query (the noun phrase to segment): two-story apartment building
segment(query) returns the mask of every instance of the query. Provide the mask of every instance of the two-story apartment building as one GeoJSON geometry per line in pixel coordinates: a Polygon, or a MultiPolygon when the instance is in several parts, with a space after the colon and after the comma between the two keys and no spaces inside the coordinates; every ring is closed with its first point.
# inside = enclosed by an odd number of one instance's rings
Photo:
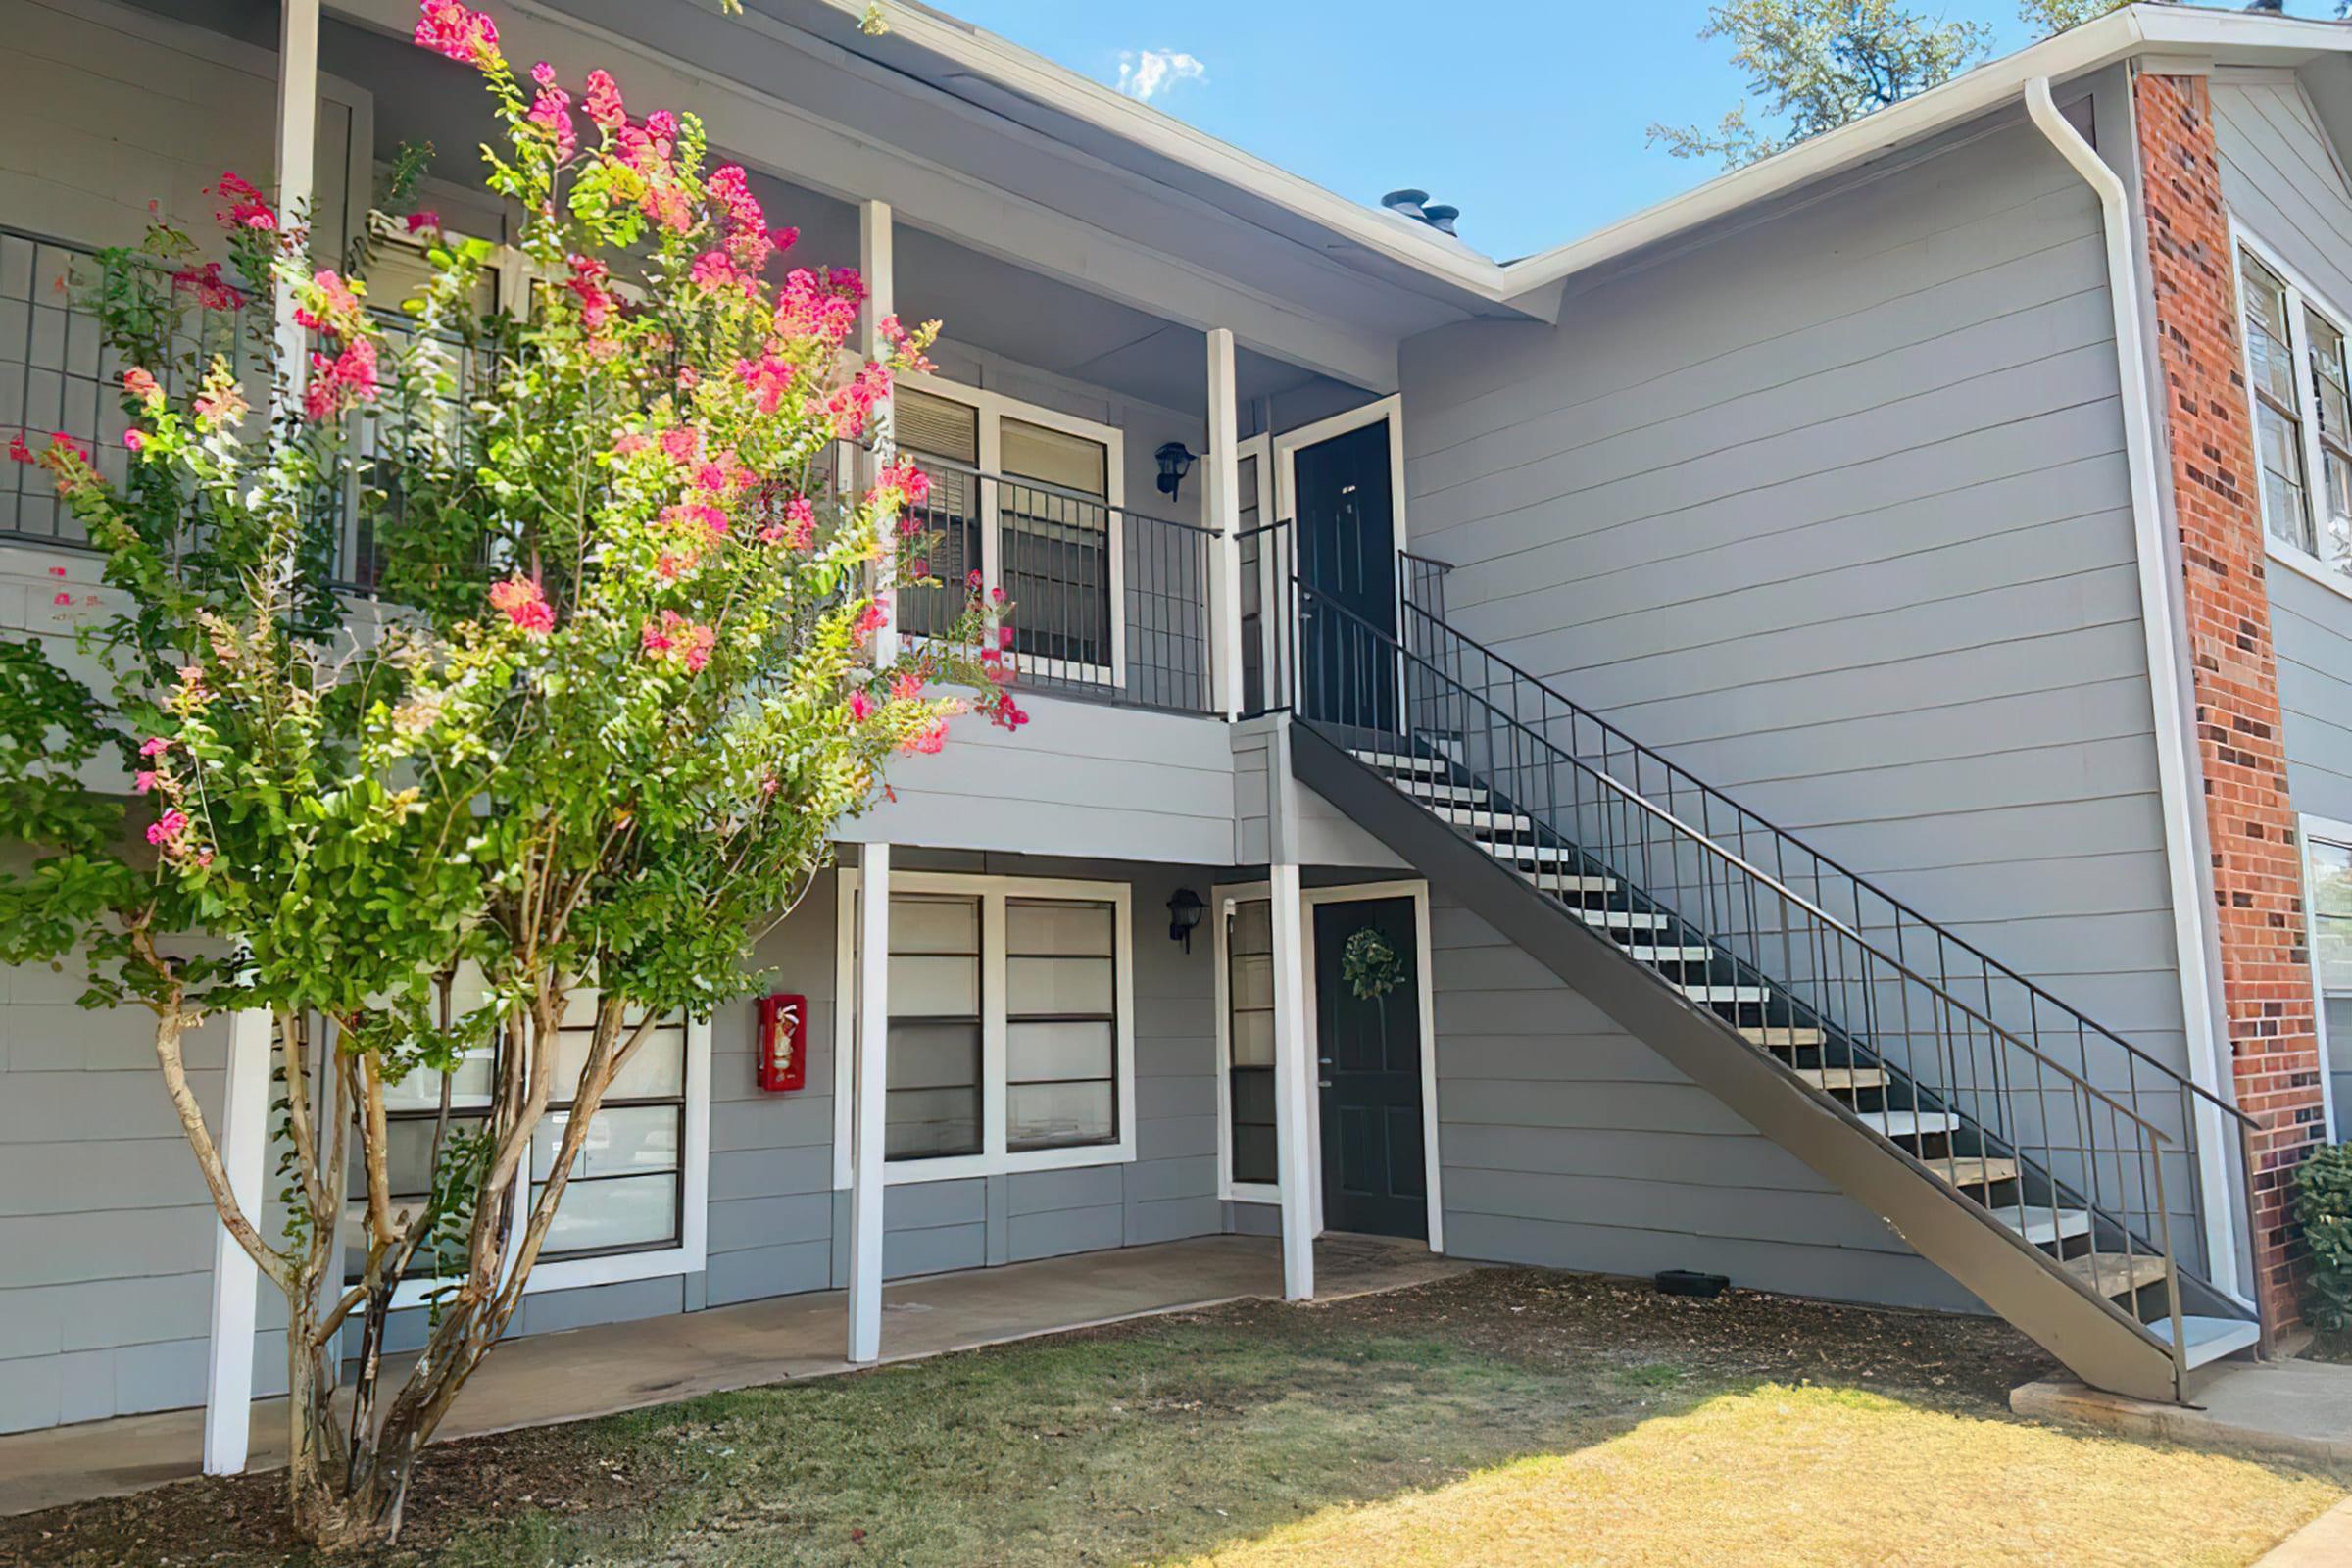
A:
{"type": "MultiPolygon", "coordinates": [[[[752,1004],[675,1027],[615,1093],[519,1322],[522,1334],[845,1288],[854,1357],[877,1353],[881,1280],[1241,1231],[1282,1237],[1289,1296],[1309,1298],[1319,1231],[1409,1236],[1455,1256],[1635,1274],[1687,1267],[1795,1295],[2001,1312],[2095,1384],[2167,1398],[2295,1313],[2288,1184],[2352,1084],[2352,30],[2184,7],[2132,7],[1553,251],[1498,264],[1420,217],[1347,201],[927,7],[895,3],[878,37],[846,0],[750,0],[738,18],[684,0],[512,0],[498,12],[510,56],[613,70],[634,103],[693,105],[810,258],[856,262],[900,315],[947,321],[937,373],[900,390],[897,434],[933,470],[940,548],[1018,600],[1031,725],[913,760],[841,846],[839,868],[753,957],[807,1000],[807,1087],[759,1090],[752,1004]],[[884,1134],[855,1158],[861,1092],[884,1134]]],[[[408,45],[409,0],[0,0],[0,423],[119,442],[103,353],[59,281],[76,254],[136,237],[149,207],[199,227],[220,170],[303,169],[318,223],[353,226],[401,143],[445,149],[423,198],[453,230],[507,233],[459,154],[486,133],[468,74],[408,45]]],[[[72,973],[0,974],[0,1431],[207,1403],[224,1421],[283,1366],[157,1087],[142,1017],[79,1010],[72,973]]],[[[0,622],[64,648],[79,612],[50,591],[97,570],[37,474],[0,472],[0,622]]],[[[204,1042],[197,1087],[258,1182],[270,1040],[229,1020],[204,1042]]]]}

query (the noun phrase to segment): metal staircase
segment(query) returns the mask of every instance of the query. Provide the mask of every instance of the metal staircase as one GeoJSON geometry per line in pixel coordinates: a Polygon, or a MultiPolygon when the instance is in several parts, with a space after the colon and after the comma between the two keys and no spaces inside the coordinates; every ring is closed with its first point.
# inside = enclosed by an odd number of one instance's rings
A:
{"type": "Polygon", "coordinates": [[[1302,779],[1752,1124],[1891,1224],[1905,1240],[2092,1385],[2151,1400],[2186,1399],[2197,1368],[2262,1340],[2257,1313],[2212,1283],[2208,1150],[2246,1169],[2248,1117],[1893,897],[1785,833],[1451,627],[1436,601],[1434,572],[1414,567],[1393,632],[1303,581],[1291,580],[1295,630],[1277,657],[1293,716],[1293,766],[1302,779]]]}

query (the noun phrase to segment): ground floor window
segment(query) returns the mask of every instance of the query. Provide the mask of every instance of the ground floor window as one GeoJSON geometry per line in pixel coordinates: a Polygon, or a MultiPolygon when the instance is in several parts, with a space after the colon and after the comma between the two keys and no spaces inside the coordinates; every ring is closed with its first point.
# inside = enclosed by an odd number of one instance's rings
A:
{"type": "Polygon", "coordinates": [[[2311,955],[2330,1099],[2334,1108],[2333,1136],[2340,1141],[2352,1137],[2352,825],[2306,817],[2304,821],[2307,911],[2311,929],[2311,955]]]}
{"type": "MultiPolygon", "coordinates": [[[[889,1032],[885,1113],[885,1158],[895,1182],[1132,1159],[1133,1076],[1130,892],[1124,884],[900,871],[892,879],[888,979],[889,1032]]],[[[847,1082],[863,1003],[858,950],[862,894],[856,871],[842,874],[840,982],[852,1004],[840,1010],[835,1047],[847,1082]]],[[[852,1096],[836,1096],[836,1176],[848,1181],[852,1096]]]]}
{"type": "Polygon", "coordinates": [[[1273,961],[1270,901],[1260,899],[1234,902],[1226,914],[1226,979],[1228,1050],[1225,1090],[1230,1130],[1231,1183],[1273,1187],[1278,1181],[1275,1104],[1273,961]]]}
{"type": "MultiPolygon", "coordinates": [[[[547,1288],[699,1268],[700,1203],[709,1030],[678,1015],[657,1023],[610,1087],[585,1134],[531,1282],[547,1288]]],[[[485,1124],[502,1045],[471,1050],[448,1076],[448,1124],[441,1130],[443,1075],[418,1071],[384,1091],[389,1139],[388,1178],[393,1211],[415,1211],[431,1192],[436,1141],[478,1134],[485,1124]]],[[[576,991],[557,1037],[552,1102],[532,1138],[525,1202],[534,1201],[550,1175],[572,1111],[572,1099],[593,1039],[596,993],[576,991]]],[[[364,1266],[365,1174],[355,1146],[344,1226],[347,1275],[356,1282],[364,1266]]],[[[633,1029],[643,1018],[625,1016],[624,1028],[633,1029]]],[[[421,1259],[415,1274],[430,1272],[421,1259]]]]}

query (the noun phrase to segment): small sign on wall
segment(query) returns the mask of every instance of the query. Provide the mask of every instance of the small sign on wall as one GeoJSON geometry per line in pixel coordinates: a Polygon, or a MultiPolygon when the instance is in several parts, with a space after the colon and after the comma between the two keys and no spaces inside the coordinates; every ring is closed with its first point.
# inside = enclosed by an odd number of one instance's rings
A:
{"type": "Polygon", "coordinates": [[[771,1094],[804,1090],[807,1076],[806,1054],[808,1006],[806,996],[775,993],[760,1000],[757,1069],[759,1089],[771,1094]]]}

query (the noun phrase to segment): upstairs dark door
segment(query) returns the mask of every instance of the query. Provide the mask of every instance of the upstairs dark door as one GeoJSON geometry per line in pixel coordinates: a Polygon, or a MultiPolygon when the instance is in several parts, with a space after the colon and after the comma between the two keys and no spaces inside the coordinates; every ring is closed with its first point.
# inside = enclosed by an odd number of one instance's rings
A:
{"type": "Polygon", "coordinates": [[[1428,1233],[1415,904],[1409,897],[1314,906],[1316,1042],[1319,1072],[1324,1226],[1332,1230],[1426,1239],[1428,1233]]]}
{"type": "Polygon", "coordinates": [[[1301,580],[1308,586],[1299,644],[1301,694],[1307,718],[1390,735],[1397,731],[1398,696],[1394,642],[1397,623],[1394,500],[1390,452],[1391,422],[1385,418],[1298,450],[1294,454],[1293,484],[1301,580]]]}

